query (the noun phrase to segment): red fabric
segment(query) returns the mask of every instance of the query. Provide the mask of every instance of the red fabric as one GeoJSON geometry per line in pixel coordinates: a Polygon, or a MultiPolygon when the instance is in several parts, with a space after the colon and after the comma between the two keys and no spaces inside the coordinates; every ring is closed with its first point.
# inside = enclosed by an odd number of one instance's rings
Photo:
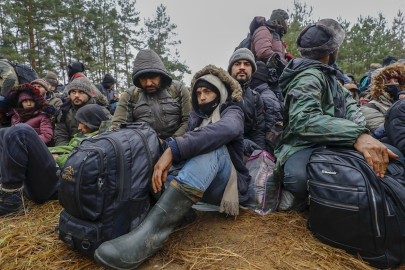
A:
{"type": "Polygon", "coordinates": [[[251,51],[253,52],[256,61],[263,61],[265,64],[269,58],[275,53],[279,54],[282,62],[285,64],[288,62],[285,59],[285,53],[286,51],[282,40],[276,39],[273,40],[273,34],[269,31],[273,31],[267,26],[260,26],[254,33],[252,38],[251,51]]]}
{"type": "MultiPolygon", "coordinates": [[[[24,123],[29,125],[36,131],[39,136],[43,141],[46,145],[52,141],[54,133],[54,128],[49,117],[48,118],[47,114],[40,110],[37,110],[32,117],[24,123]]],[[[7,115],[12,115],[11,121],[12,125],[14,125],[20,123],[20,116],[16,110],[12,108],[12,111],[7,115]]]]}

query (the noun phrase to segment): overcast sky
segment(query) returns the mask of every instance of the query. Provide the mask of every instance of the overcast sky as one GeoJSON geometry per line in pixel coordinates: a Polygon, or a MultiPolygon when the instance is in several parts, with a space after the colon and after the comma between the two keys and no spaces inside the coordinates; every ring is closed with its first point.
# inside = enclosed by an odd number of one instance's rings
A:
{"type": "MultiPolygon", "coordinates": [[[[229,0],[137,0],[136,9],[140,14],[143,23],[143,18],[152,18],[156,11],[157,6],[161,3],[167,7],[167,13],[171,18],[171,22],[177,24],[178,39],[183,43],[178,46],[181,61],[185,61],[192,71],[191,75],[185,75],[185,82],[189,84],[194,74],[208,64],[212,64],[227,69],[228,61],[235,48],[248,32],[250,23],[255,16],[263,16],[269,18],[272,10],[280,8],[285,10],[293,8],[293,1],[253,0],[245,1],[229,0]]],[[[405,13],[405,0],[384,0],[380,1],[370,0],[341,0],[337,1],[321,0],[307,0],[301,2],[313,7],[313,19],[317,20],[321,18],[331,18],[335,19],[340,16],[349,21],[355,23],[360,15],[366,16],[370,15],[376,17],[380,11],[390,24],[399,10],[405,13]]]]}

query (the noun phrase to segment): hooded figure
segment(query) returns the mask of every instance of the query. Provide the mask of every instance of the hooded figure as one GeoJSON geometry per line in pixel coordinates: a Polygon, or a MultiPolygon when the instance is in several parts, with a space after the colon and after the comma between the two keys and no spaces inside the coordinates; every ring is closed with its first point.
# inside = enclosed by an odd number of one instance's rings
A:
{"type": "Polygon", "coordinates": [[[237,216],[240,202],[246,201],[249,197],[248,188],[250,180],[249,172],[243,163],[243,111],[233,102],[240,102],[242,95],[242,90],[238,82],[233,79],[225,70],[210,65],[195,74],[191,84],[192,100],[193,107],[185,134],[169,142],[170,147],[166,149],[162,156],[156,164],[154,170],[153,185],[155,192],[161,188],[161,175],[167,173],[167,166],[171,163],[185,163],[177,176],[171,181],[169,186],[149,213],[142,224],[128,234],[102,244],[95,252],[95,258],[99,263],[108,268],[119,269],[131,269],[136,267],[159,250],[165,240],[182,217],[191,207],[195,203],[201,200],[213,204],[220,205],[220,211],[237,216]]]}
{"type": "Polygon", "coordinates": [[[158,134],[159,138],[166,139],[172,136],[180,136],[184,134],[191,108],[190,99],[190,94],[186,87],[179,82],[173,81],[159,56],[152,50],[146,49],[140,51],[136,57],[132,74],[132,78],[134,86],[124,92],[119,101],[114,114],[113,122],[117,124],[124,122],[134,122],[139,121],[148,123],[158,134]],[[143,86],[141,81],[145,81],[143,86]]]}
{"type": "Polygon", "coordinates": [[[398,93],[405,90],[405,85],[403,84],[405,77],[405,66],[401,63],[395,63],[384,68],[374,76],[370,88],[371,101],[360,108],[366,119],[366,127],[373,132],[378,128],[384,125],[384,113],[390,108],[392,104],[398,100],[398,93]]]}
{"type": "Polygon", "coordinates": [[[268,59],[275,53],[279,54],[281,60],[285,65],[287,64],[286,55],[286,51],[282,37],[286,34],[288,30],[288,26],[287,24],[289,17],[287,13],[283,10],[279,9],[273,11],[268,21],[266,21],[264,25],[259,27],[253,34],[252,38],[251,49],[256,61],[261,61],[267,63],[268,59]]]}
{"type": "Polygon", "coordinates": [[[52,141],[54,133],[54,127],[49,117],[56,112],[56,108],[54,106],[50,106],[41,94],[39,89],[32,86],[31,84],[25,83],[25,84],[14,87],[8,91],[6,99],[1,102],[0,107],[0,112],[6,112],[7,116],[11,116],[11,126],[15,125],[19,123],[25,123],[31,126],[36,132],[45,144],[48,144],[52,141]],[[33,101],[33,105],[26,109],[22,103],[27,100],[33,101]]]}

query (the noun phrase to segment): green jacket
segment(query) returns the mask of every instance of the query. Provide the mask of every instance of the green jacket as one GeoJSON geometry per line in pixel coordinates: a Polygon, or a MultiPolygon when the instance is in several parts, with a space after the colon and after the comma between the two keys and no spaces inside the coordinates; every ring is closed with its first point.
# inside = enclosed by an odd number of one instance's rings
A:
{"type": "Polygon", "coordinates": [[[81,141],[87,137],[91,136],[98,133],[99,132],[98,130],[92,133],[84,134],[80,132],[74,135],[74,136],[70,141],[68,145],[64,146],[62,146],[48,147],[48,149],[51,153],[52,154],[58,154],[58,156],[56,159],[56,163],[62,168],[73,148],[77,146],[81,141]]]}
{"type": "Polygon", "coordinates": [[[336,72],[334,69],[318,61],[304,58],[296,58],[291,61],[284,70],[279,80],[282,91],[285,98],[283,112],[283,138],[277,147],[275,153],[277,160],[275,174],[281,180],[283,176],[283,165],[294,153],[307,148],[325,145],[334,145],[352,147],[361,134],[370,132],[365,127],[365,119],[357,105],[356,101],[351,97],[351,93],[338,83],[335,76],[336,72]],[[335,117],[335,103],[339,104],[340,111],[343,118],[335,117]]]}
{"type": "Polygon", "coordinates": [[[392,103],[391,101],[387,99],[383,94],[379,98],[375,98],[367,104],[361,106],[361,110],[366,120],[366,126],[369,130],[373,132],[378,128],[384,125],[385,119],[384,115],[387,110],[391,107],[392,103]],[[379,109],[377,110],[369,105],[373,104],[379,109]]]}
{"type": "Polygon", "coordinates": [[[5,97],[6,96],[9,89],[15,86],[18,86],[19,84],[18,78],[13,67],[7,62],[9,61],[5,59],[1,59],[3,60],[0,60],[0,95],[5,97]]]}

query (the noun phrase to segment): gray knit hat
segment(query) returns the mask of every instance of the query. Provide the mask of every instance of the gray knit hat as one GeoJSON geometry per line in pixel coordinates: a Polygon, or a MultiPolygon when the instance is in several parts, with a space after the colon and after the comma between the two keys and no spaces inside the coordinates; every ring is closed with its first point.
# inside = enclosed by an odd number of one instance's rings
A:
{"type": "Polygon", "coordinates": [[[76,78],[72,81],[66,86],[70,95],[70,91],[74,90],[78,90],[82,91],[88,95],[90,97],[92,97],[91,85],[87,78],[79,77],[81,78],[76,78]]]}
{"type": "Polygon", "coordinates": [[[240,48],[233,53],[229,61],[228,69],[228,73],[231,74],[232,72],[232,67],[234,63],[240,60],[246,60],[250,62],[252,66],[252,75],[257,69],[257,65],[256,67],[255,59],[253,54],[249,49],[245,48],[240,48]]]}
{"type": "Polygon", "coordinates": [[[341,24],[335,20],[331,19],[322,19],[315,24],[307,26],[299,35],[296,42],[297,48],[301,56],[305,58],[314,59],[319,59],[333,52],[338,49],[343,42],[345,35],[345,31],[341,24]]]}
{"type": "Polygon", "coordinates": [[[56,74],[50,71],[49,70],[44,79],[51,79],[57,81],[57,77],[56,74]]]}

